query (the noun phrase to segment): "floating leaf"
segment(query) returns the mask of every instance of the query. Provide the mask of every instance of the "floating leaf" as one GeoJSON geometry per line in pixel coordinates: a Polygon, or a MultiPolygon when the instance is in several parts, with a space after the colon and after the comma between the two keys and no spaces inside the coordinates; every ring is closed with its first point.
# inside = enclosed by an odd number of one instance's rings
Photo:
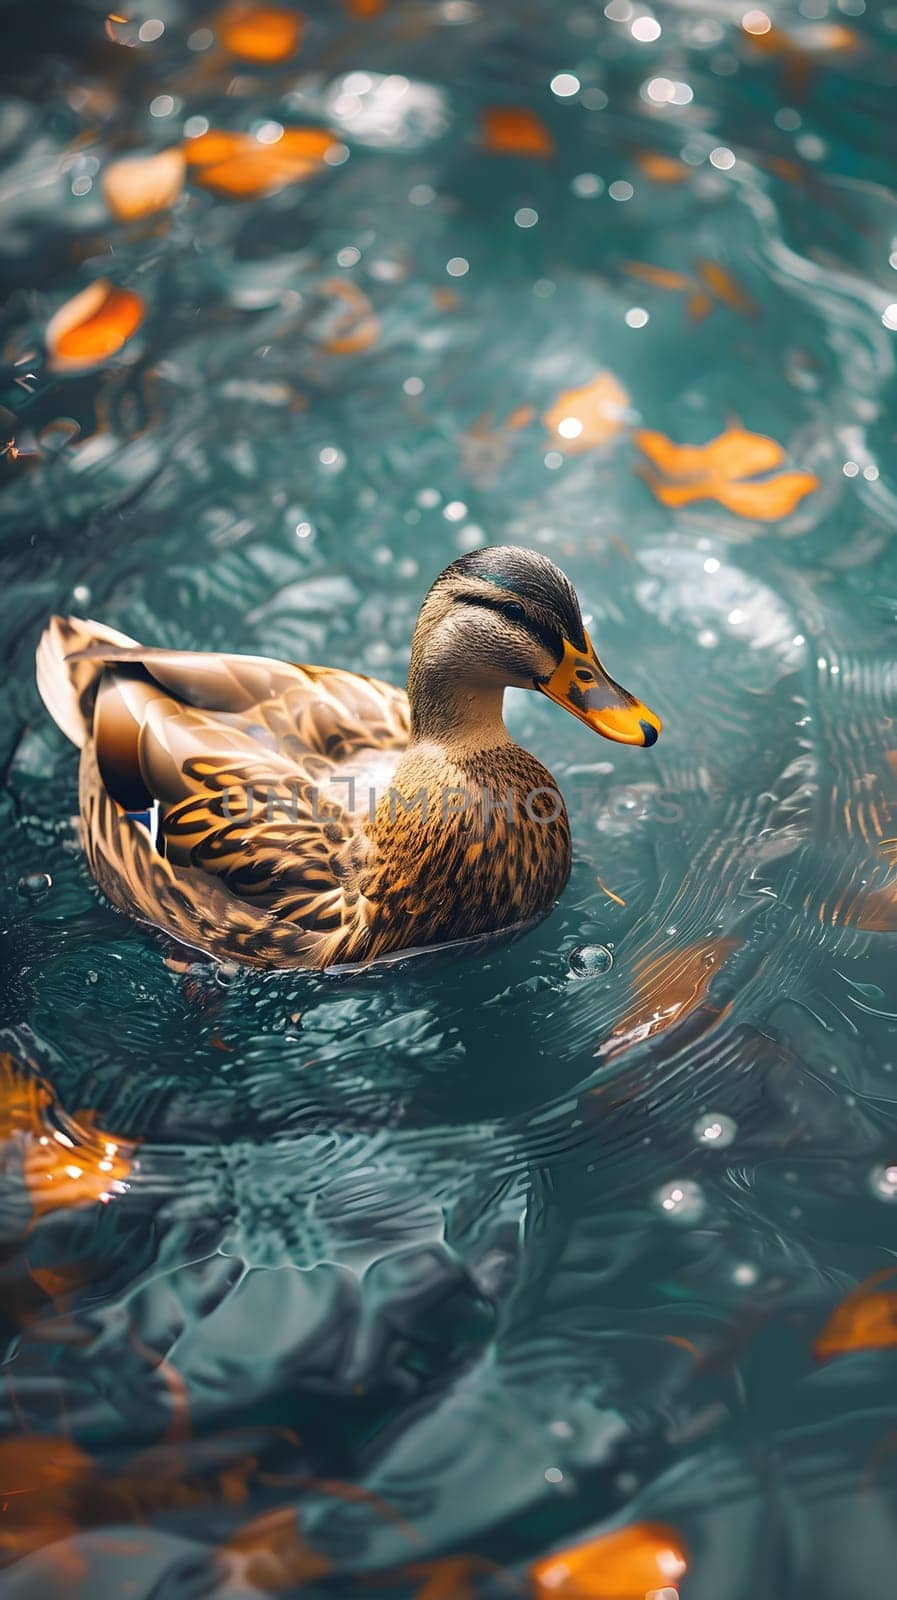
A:
{"type": "Polygon", "coordinates": [[[328,150],[338,142],[328,130],[320,128],[285,128],[281,137],[274,143],[261,143],[250,133],[211,130],[188,142],[185,148],[186,159],[193,172],[195,182],[223,196],[244,198],[273,193],[291,184],[304,180],[319,171],[328,150]]]}
{"type": "Polygon", "coordinates": [[[820,1361],[858,1350],[880,1350],[897,1346],[897,1291],[872,1290],[872,1286],[895,1276],[895,1269],[889,1267],[874,1275],[856,1288],[833,1313],[814,1343],[814,1357],[820,1361]]]}
{"type": "Polygon", "coordinates": [[[130,221],[152,215],[170,208],[178,198],[183,188],[186,170],[185,155],[178,146],[153,155],[126,157],[109,165],[102,176],[102,194],[109,209],[119,221],[130,221]]]}
{"type": "Polygon", "coordinates": [[[287,59],[295,54],[301,41],[303,26],[302,18],[295,12],[281,8],[254,7],[250,5],[236,5],[227,8],[218,20],[217,31],[219,39],[229,52],[246,60],[261,64],[273,64],[287,59]]]}
{"type": "Polygon", "coordinates": [[[692,278],[677,271],[650,263],[632,261],[624,264],[627,274],[661,289],[671,291],[690,292],[694,290],[695,284],[692,278]]]}
{"type": "Polygon", "coordinates": [[[624,427],[629,407],[629,394],[612,374],[605,370],[583,387],[564,391],[542,419],[555,447],[571,455],[593,447],[605,444],[618,435],[624,427]]]}
{"type": "Polygon", "coordinates": [[[690,169],[681,161],[660,152],[645,150],[637,153],[635,157],[636,163],[643,174],[651,181],[664,184],[677,184],[687,181],[690,175],[690,169]]]}
{"type": "Polygon", "coordinates": [[[710,259],[702,259],[697,262],[697,271],[704,284],[711,290],[716,299],[729,308],[745,315],[756,314],[757,307],[751,298],[728,270],[710,259]]]}
{"type": "Polygon", "coordinates": [[[292,1508],[284,1507],[260,1515],[248,1522],[221,1547],[221,1555],[232,1571],[238,1571],[246,1587],[265,1594],[289,1593],[324,1578],[332,1571],[332,1561],[306,1543],[300,1532],[297,1514],[292,1508]]]}
{"type": "Polygon", "coordinates": [[[683,293],[687,296],[686,307],[689,318],[696,323],[704,320],[714,308],[715,302],[746,315],[755,313],[758,308],[730,273],[713,261],[699,260],[694,277],[653,263],[634,261],[625,263],[626,274],[666,291],[683,293]]]}
{"type": "Polygon", "coordinates": [[[483,146],[492,152],[513,154],[544,158],[554,155],[556,147],[554,139],[546,125],[534,112],[525,107],[504,106],[484,109],[481,120],[483,146]]]}
{"type": "Polygon", "coordinates": [[[671,1597],[678,1592],[674,1586],[687,1570],[688,1558],[681,1537],[669,1526],[645,1522],[634,1524],[572,1547],[533,1564],[530,1570],[533,1600],[641,1600],[658,1590],[671,1597]]]}
{"type": "Polygon", "coordinates": [[[351,280],[342,278],[331,278],[322,282],[321,291],[335,300],[338,309],[325,338],[325,349],[332,354],[354,354],[368,349],[375,343],[379,333],[379,321],[374,312],[368,296],[351,280]]]}
{"type": "Polygon", "coordinates": [[[36,1219],[50,1211],[81,1206],[108,1200],[112,1186],[127,1179],[132,1167],[133,1147],[97,1129],[93,1112],[87,1111],[68,1119],[55,1107],[52,1092],[40,1077],[22,1068],[11,1055],[0,1055],[0,1141],[18,1140],[22,1150],[22,1170],[36,1219]]]}
{"type": "Polygon", "coordinates": [[[731,429],[703,446],[676,445],[660,432],[641,431],[636,439],[643,452],[664,475],[675,478],[706,477],[742,478],[770,470],[784,460],[784,450],[777,442],[766,436],[752,434],[742,429],[731,429]]]}
{"type": "Polygon", "coordinates": [[[607,1055],[642,1042],[682,1022],[704,1002],[711,981],[739,942],[733,939],[716,939],[681,949],[665,949],[657,956],[646,956],[635,964],[633,976],[635,996],[632,1004],[601,1048],[600,1054],[607,1055]]]}
{"type": "Polygon", "coordinates": [[[819,487],[819,480],[810,472],[791,471],[758,480],[756,475],[770,471],[784,459],[784,449],[773,439],[734,427],[703,446],[678,446],[660,432],[643,430],[636,434],[636,442],[657,472],[645,474],[654,495],[665,504],[674,508],[702,500],[715,500],[736,515],[762,521],[774,521],[790,515],[802,499],[819,487]]]}
{"type": "Polygon", "coordinates": [[[102,277],[68,301],[56,312],[47,325],[45,339],[52,367],[58,371],[82,370],[101,364],[119,351],[144,321],[145,307],[140,296],[133,291],[117,287],[102,277]]]}
{"type": "Polygon", "coordinates": [[[59,1544],[57,1577],[67,1592],[76,1593],[84,1574],[80,1557],[73,1551],[67,1554],[59,1543],[80,1533],[82,1498],[94,1470],[92,1461],[71,1439],[42,1433],[28,1434],[10,1432],[0,1443],[0,1486],[3,1492],[0,1526],[0,1561],[5,1567],[34,1551],[59,1544]]]}

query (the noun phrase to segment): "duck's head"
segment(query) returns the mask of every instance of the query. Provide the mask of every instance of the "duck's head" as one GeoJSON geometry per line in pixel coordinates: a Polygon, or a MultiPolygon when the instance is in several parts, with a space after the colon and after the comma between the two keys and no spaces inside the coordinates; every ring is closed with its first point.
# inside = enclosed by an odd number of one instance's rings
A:
{"type": "Polygon", "coordinates": [[[564,573],[544,555],[521,547],[499,546],[476,550],[457,559],[441,573],[425,599],[415,631],[409,687],[413,711],[425,712],[434,693],[444,693],[449,679],[468,688],[471,698],[510,686],[539,690],[603,736],[621,743],[646,746],[655,744],[662,727],[659,717],[609,676],[584,629],[577,593],[564,573]]]}

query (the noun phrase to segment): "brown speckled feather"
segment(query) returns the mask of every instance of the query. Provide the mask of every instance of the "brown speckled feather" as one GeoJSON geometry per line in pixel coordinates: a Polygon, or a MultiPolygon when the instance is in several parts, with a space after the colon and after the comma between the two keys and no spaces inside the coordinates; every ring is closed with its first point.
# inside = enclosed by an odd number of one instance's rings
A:
{"type": "Polygon", "coordinates": [[[66,731],[82,745],[80,796],[85,849],[92,874],[113,904],[205,952],[263,966],[323,966],[364,960],[395,950],[473,936],[519,922],[549,908],[569,873],[570,843],[566,813],[545,824],[523,814],[519,803],[532,789],[555,786],[538,761],[507,740],[499,748],[453,756],[409,743],[409,707],[404,690],[337,669],[296,666],[260,658],[145,649],[94,624],[55,617],[41,643],[42,692],[66,711],[66,731]],[[160,822],[158,848],[145,827],[127,812],[158,801],[160,822]],[[460,815],[444,797],[465,789],[471,800],[460,815]],[[502,807],[512,789],[519,799],[512,821],[502,807]],[[389,791],[393,781],[407,804],[407,811],[389,791]],[[356,778],[354,798],[344,779],[356,778]]]}

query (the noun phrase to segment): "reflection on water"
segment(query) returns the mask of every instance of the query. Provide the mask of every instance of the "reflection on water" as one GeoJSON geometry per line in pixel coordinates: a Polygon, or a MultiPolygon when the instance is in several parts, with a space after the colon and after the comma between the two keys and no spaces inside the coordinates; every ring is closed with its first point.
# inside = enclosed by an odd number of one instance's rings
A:
{"type": "Polygon", "coordinates": [[[145,0],[121,13],[73,0],[58,8],[2,7],[11,71],[0,111],[4,634],[3,764],[2,1235],[4,1597],[267,1595],[726,1600],[884,1594],[894,1566],[897,1124],[894,606],[897,213],[891,157],[897,10],[856,0],[744,9],[707,5],[497,6],[474,0],[369,0],[202,11],[183,0],[145,0]],[[38,703],[31,659],[48,611],[90,613],[148,642],[328,661],[402,681],[419,596],[454,554],[492,539],[543,547],[571,573],[602,654],[665,718],[654,756],[597,744],[533,696],[509,695],[510,725],[559,776],[575,823],[575,874],[546,924],[457,960],[338,975],[260,974],[184,960],[104,906],[87,878],[75,835],[76,761],[38,703]]]}

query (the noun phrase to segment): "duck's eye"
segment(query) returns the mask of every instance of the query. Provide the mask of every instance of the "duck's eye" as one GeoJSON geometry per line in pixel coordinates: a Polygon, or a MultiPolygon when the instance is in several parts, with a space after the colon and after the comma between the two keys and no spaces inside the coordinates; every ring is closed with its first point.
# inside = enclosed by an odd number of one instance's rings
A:
{"type": "Polygon", "coordinates": [[[525,620],[526,614],[523,606],[515,602],[502,603],[499,608],[503,616],[508,620],[514,622],[520,622],[525,620]]]}

